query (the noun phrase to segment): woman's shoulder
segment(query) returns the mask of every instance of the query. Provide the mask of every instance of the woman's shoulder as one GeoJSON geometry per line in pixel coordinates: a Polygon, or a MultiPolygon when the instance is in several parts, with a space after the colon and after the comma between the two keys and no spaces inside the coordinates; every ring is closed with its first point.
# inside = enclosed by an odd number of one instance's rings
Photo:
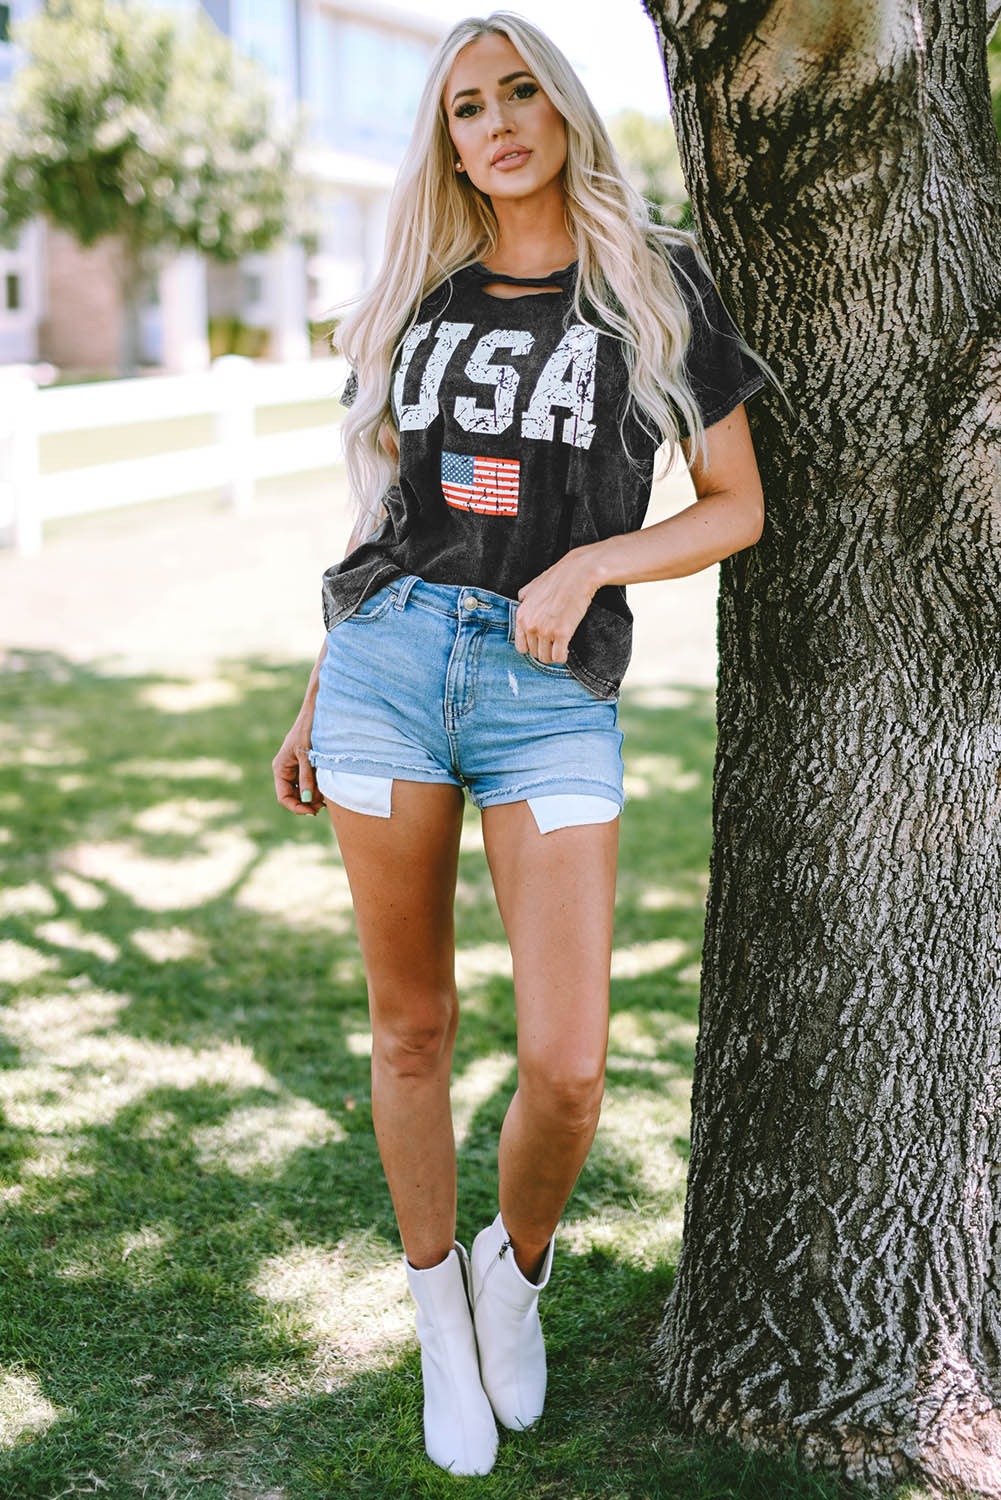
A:
{"type": "Polygon", "coordinates": [[[462,299],[473,281],[471,264],[467,264],[445,274],[426,291],[419,302],[416,321],[421,321],[428,317],[440,316],[448,307],[451,302],[462,299]]]}
{"type": "Polygon", "coordinates": [[[648,235],[648,243],[651,253],[666,259],[674,274],[680,291],[689,301],[692,295],[703,292],[707,283],[711,281],[703,254],[694,237],[687,233],[676,236],[648,235]]]}

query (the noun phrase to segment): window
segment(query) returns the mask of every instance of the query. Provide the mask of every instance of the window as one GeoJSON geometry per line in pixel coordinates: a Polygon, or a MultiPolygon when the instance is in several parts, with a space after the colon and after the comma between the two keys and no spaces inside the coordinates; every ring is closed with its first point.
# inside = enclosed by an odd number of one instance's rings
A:
{"type": "Polygon", "coordinates": [[[405,147],[411,131],[427,68],[428,52],[419,42],[352,21],[341,24],[338,40],[340,54],[343,122],[348,138],[354,141],[358,150],[391,159],[397,157],[405,147]]]}
{"type": "Polygon", "coordinates": [[[326,11],[311,7],[304,12],[303,73],[303,96],[311,115],[311,133],[313,138],[331,145],[338,144],[344,149],[343,135],[339,128],[339,115],[336,64],[336,22],[326,11]]]}
{"type": "Polygon", "coordinates": [[[294,95],[296,86],[294,17],[289,0],[233,0],[231,7],[232,37],[235,44],[258,63],[288,95],[294,95]]]}
{"type": "Polygon", "coordinates": [[[16,273],[7,273],[5,277],[5,306],[7,311],[16,311],[21,310],[23,304],[22,299],[21,277],[16,273]]]}
{"type": "Polygon", "coordinates": [[[430,46],[382,28],[310,9],[305,12],[303,96],[313,115],[313,138],[346,151],[386,161],[398,160],[409,139],[430,56],[430,46]]]}

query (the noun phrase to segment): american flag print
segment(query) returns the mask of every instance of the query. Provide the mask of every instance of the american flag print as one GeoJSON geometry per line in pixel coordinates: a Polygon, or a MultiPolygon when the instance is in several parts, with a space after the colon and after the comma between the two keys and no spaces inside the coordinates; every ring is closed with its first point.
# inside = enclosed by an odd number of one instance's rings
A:
{"type": "Polygon", "coordinates": [[[455,508],[489,515],[512,516],[517,514],[520,470],[520,461],[516,459],[501,459],[442,451],[441,484],[446,503],[455,508]]]}

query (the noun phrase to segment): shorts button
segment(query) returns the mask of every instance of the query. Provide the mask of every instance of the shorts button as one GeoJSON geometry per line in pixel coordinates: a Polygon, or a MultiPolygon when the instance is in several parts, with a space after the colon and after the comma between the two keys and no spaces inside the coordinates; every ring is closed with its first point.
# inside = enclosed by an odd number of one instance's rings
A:
{"type": "Polygon", "coordinates": [[[478,607],[480,602],[475,595],[467,594],[463,598],[463,605],[468,610],[472,610],[478,607]]]}

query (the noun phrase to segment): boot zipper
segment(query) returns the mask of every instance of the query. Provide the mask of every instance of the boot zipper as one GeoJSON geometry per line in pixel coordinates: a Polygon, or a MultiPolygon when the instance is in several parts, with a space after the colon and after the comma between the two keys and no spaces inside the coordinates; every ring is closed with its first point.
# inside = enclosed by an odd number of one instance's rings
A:
{"type": "Polygon", "coordinates": [[[480,1284],[479,1295],[475,1300],[474,1307],[484,1292],[488,1278],[493,1272],[498,1264],[505,1256],[507,1252],[511,1247],[511,1239],[506,1238],[486,1269],[480,1284]]]}

